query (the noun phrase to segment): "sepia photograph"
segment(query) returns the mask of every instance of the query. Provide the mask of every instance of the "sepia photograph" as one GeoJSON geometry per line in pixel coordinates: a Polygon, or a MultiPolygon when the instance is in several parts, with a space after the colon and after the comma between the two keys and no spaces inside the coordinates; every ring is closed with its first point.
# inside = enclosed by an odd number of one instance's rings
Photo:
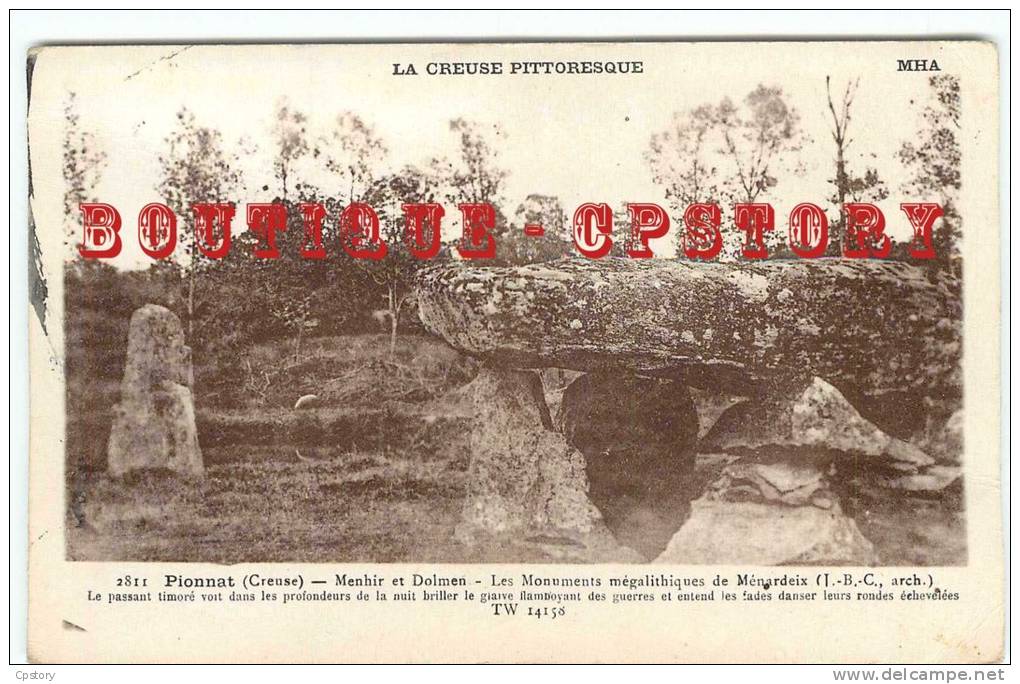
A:
{"type": "Polygon", "coordinates": [[[359,26],[366,13],[253,12],[251,21],[304,19],[324,35],[211,40],[214,18],[241,18],[241,12],[97,14],[165,19],[162,36],[112,37],[83,24],[91,39],[26,42],[21,60],[24,204],[24,276],[27,350],[11,367],[27,376],[23,455],[26,562],[26,662],[86,664],[826,664],[822,677],[918,680],[920,664],[981,666],[986,679],[1009,657],[1005,451],[1003,230],[1008,180],[1001,158],[1008,43],[976,32],[830,33],[856,13],[825,12],[826,34],[756,33],[745,23],[770,12],[733,12],[730,33],[684,35],[665,19],[715,14],[616,12],[620,33],[554,34],[554,18],[591,16],[568,12],[504,13],[503,35],[485,39],[465,33],[489,12],[386,13],[400,29],[329,36],[340,16],[359,26]],[[208,28],[178,23],[205,16],[208,28]]]}
{"type": "MultiPolygon", "coordinates": [[[[736,76],[709,89],[679,77],[671,97],[639,93],[614,103],[615,112],[577,112],[572,98],[531,98],[509,111],[500,106],[501,88],[472,79],[459,98],[415,82],[404,104],[378,102],[405,79],[470,75],[487,61],[385,63],[387,83],[376,89],[342,88],[346,51],[337,47],[337,84],[331,94],[282,78],[261,82],[257,101],[225,72],[260,61],[269,48],[236,48],[228,60],[214,60],[215,47],[100,49],[92,79],[54,91],[44,116],[61,139],[63,219],[67,229],[63,321],[65,335],[67,558],[106,561],[619,562],[859,565],[956,565],[967,563],[962,442],[960,217],[960,82],[933,59],[892,94],[865,74],[838,68],[811,76],[736,76]],[[468,216],[458,206],[489,204],[491,257],[460,248],[468,216]],[[439,206],[417,218],[438,234],[426,259],[406,248],[404,205],[439,206]],[[364,221],[345,207],[372,207],[382,258],[344,228],[364,221]],[[103,202],[117,210],[124,247],[115,257],[103,243],[103,202]],[[197,202],[235,202],[233,234],[222,237],[222,216],[198,214],[197,202]],[[577,249],[574,226],[585,221],[606,247],[598,258],[577,249]],[[268,203],[279,212],[270,238],[243,224],[268,203]],[[593,160],[624,171],[593,196],[593,160]],[[544,182],[543,169],[561,157],[554,144],[574,155],[544,182]],[[884,125],[891,95],[902,110],[892,131],[884,125]],[[573,126],[536,131],[537,120],[566,121],[573,126]],[[870,207],[887,232],[867,233],[870,207]],[[170,212],[146,211],[154,199],[170,212]]],[[[591,70],[625,89],[627,60],[514,61],[503,75],[591,70]]],[[[57,47],[35,55],[29,69],[83,56],[57,47]]],[[[274,63],[301,64],[302,47],[276,47],[274,63]]]]}

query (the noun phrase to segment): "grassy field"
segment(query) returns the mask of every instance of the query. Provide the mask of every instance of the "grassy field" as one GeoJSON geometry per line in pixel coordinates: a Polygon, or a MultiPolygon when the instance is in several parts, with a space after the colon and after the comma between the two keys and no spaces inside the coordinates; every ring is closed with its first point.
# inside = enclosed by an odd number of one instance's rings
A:
{"type": "MultiPolygon", "coordinates": [[[[464,547],[453,538],[464,496],[464,480],[469,458],[470,403],[461,389],[474,376],[475,364],[433,339],[405,335],[391,358],[385,335],[368,335],[310,339],[297,358],[281,352],[279,344],[251,348],[240,361],[238,381],[251,389],[225,397],[218,385],[201,381],[210,369],[196,368],[198,424],[206,470],[204,481],[189,481],[156,471],[116,482],[105,475],[105,444],[119,388],[111,378],[75,377],[69,380],[67,554],[73,560],[192,561],[231,563],[251,561],[331,562],[453,562],[550,561],[529,544],[464,547]],[[322,398],[317,410],[293,411],[296,398],[310,392],[322,398]]],[[[935,498],[892,492],[847,478],[843,494],[851,513],[886,565],[940,565],[966,562],[961,491],[935,498]]],[[[693,480],[709,482],[727,459],[702,454],[693,480]]]]}
{"type": "MultiPolygon", "coordinates": [[[[474,365],[442,345],[424,338],[405,337],[391,358],[385,335],[310,339],[299,357],[280,359],[278,344],[252,348],[239,366],[239,382],[252,380],[243,371],[248,366],[266,370],[245,403],[223,401],[219,395],[196,386],[198,425],[207,470],[205,481],[190,481],[165,473],[147,473],[120,482],[104,474],[105,440],[119,392],[118,382],[100,378],[76,378],[76,390],[69,399],[68,557],[74,559],[245,561],[250,560],[440,560],[464,553],[450,547],[467,455],[464,431],[455,427],[465,414],[455,401],[432,399],[471,380],[474,365]],[[307,393],[317,393],[322,403],[316,410],[293,411],[294,400],[307,393]],[[414,541],[413,549],[396,541],[405,536],[414,541]]],[[[206,369],[195,368],[200,379],[206,369]]]]}
{"type": "Polygon", "coordinates": [[[291,449],[247,447],[243,458],[209,466],[205,482],[190,482],[153,472],[137,480],[119,483],[100,476],[88,483],[80,507],[81,525],[71,513],[70,557],[82,560],[118,559],[144,561],[169,560],[229,563],[248,561],[354,562],[359,561],[441,561],[466,555],[451,539],[459,505],[463,468],[455,461],[424,461],[408,454],[371,452],[319,452],[316,463],[296,462],[291,449]]]}

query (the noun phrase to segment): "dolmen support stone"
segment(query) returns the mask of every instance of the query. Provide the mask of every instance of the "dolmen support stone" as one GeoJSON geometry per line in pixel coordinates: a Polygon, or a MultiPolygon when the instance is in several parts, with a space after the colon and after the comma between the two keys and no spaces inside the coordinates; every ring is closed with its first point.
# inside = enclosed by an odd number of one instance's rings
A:
{"type": "Polygon", "coordinates": [[[799,391],[734,406],[723,414],[699,446],[703,452],[732,454],[736,457],[692,506],[692,513],[656,562],[670,563],[841,564],[869,565],[877,560],[871,543],[861,534],[854,520],[845,514],[830,480],[840,460],[853,461],[865,460],[899,474],[917,472],[935,461],[910,445],[889,436],[861,417],[836,388],[816,377],[799,391]]]}
{"type": "Polygon", "coordinates": [[[115,408],[115,414],[108,447],[108,472],[114,476],[122,476],[132,471],[154,469],[168,470],[187,476],[201,476],[205,470],[198,441],[192,392],[192,375],[190,350],[184,343],[184,334],[179,319],[165,307],[149,304],[134,311],[130,322],[126,360],[119,404],[115,408]]]}
{"type": "Polygon", "coordinates": [[[618,545],[606,529],[599,511],[587,497],[588,485],[583,457],[554,430],[537,373],[483,367],[469,388],[473,398],[472,432],[470,438],[472,455],[467,481],[467,495],[456,537],[463,542],[470,543],[497,536],[511,536],[543,546],[555,555],[582,560],[632,560],[633,552],[618,545]]]}

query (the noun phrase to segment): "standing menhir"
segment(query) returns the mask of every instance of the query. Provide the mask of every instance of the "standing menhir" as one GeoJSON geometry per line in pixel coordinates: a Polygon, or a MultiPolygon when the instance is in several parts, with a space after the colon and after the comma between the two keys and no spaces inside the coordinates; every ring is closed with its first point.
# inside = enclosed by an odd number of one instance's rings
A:
{"type": "Polygon", "coordinates": [[[197,435],[194,406],[191,388],[192,380],[190,350],[184,343],[184,336],[180,320],[164,307],[148,304],[135,311],[130,322],[127,356],[121,390],[121,401],[117,406],[108,448],[108,467],[110,475],[121,476],[132,471],[144,469],[164,469],[189,476],[202,476],[204,468],[197,435]]]}

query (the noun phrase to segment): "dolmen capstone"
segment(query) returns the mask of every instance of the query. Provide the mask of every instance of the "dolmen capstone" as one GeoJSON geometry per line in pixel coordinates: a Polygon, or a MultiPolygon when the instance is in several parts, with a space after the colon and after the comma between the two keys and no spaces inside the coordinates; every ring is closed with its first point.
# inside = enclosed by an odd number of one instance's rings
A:
{"type": "Polygon", "coordinates": [[[116,407],[108,448],[108,473],[118,477],[138,470],[165,470],[187,476],[201,476],[205,470],[198,441],[192,392],[192,374],[190,350],[184,343],[184,335],[180,321],[174,314],[162,306],[147,304],[136,310],[130,320],[127,351],[120,401],[116,407]]]}
{"type": "Polygon", "coordinates": [[[486,362],[475,386],[475,421],[467,501],[459,534],[557,534],[587,548],[592,537],[605,549],[605,529],[621,534],[610,520],[627,499],[658,498],[665,507],[686,506],[683,524],[661,539],[628,544],[646,558],[668,563],[874,563],[875,551],[843,509],[831,481],[838,469],[863,464],[885,472],[888,486],[905,490],[953,480],[960,473],[890,432],[882,420],[889,404],[921,410],[935,399],[950,404],[960,397],[961,312],[958,286],[949,277],[903,262],[830,259],[730,263],[613,259],[571,259],[520,267],[479,267],[452,263],[423,270],[418,282],[419,315],[424,326],[457,349],[486,362]],[[698,446],[698,421],[687,386],[749,398],[725,411],[698,446]],[[532,370],[550,366],[586,372],[566,389],[556,422],[552,424],[532,370]],[[725,464],[687,505],[669,499],[693,478],[694,452],[721,454],[725,464]],[[517,429],[503,429],[510,413],[516,415],[517,429]]]}

